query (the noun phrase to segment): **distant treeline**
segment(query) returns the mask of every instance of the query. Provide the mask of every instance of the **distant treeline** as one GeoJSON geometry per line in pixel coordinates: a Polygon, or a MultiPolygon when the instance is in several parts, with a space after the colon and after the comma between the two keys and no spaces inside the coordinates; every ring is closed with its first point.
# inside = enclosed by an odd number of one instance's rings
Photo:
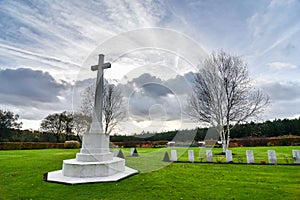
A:
{"type": "MultiPolygon", "coordinates": [[[[238,138],[253,137],[260,138],[273,137],[287,135],[295,135],[300,136],[300,118],[296,119],[276,119],[272,121],[266,121],[262,123],[256,123],[252,122],[238,125],[234,127],[231,131],[231,138],[238,138]]],[[[128,136],[111,136],[111,141],[114,142],[140,141],[162,141],[164,140],[171,141],[175,136],[187,134],[195,134],[195,141],[203,141],[206,135],[208,128],[197,128],[199,129],[187,130],[177,130],[158,133],[145,133],[140,135],[128,136]]]]}
{"type": "MultiPolygon", "coordinates": [[[[261,123],[256,123],[252,122],[244,124],[238,125],[231,130],[231,139],[237,138],[254,137],[262,138],[269,137],[273,137],[287,135],[295,135],[300,136],[300,118],[296,119],[277,119],[272,121],[268,121],[261,123]]],[[[204,140],[208,129],[206,128],[199,128],[192,130],[177,130],[165,132],[157,133],[146,133],[138,135],[128,136],[123,136],[117,135],[111,136],[111,141],[114,142],[142,141],[171,141],[175,137],[182,137],[183,141],[187,135],[195,135],[195,140],[200,141],[204,140]]],[[[0,142],[56,142],[56,136],[50,133],[35,131],[14,129],[0,128],[0,142]]],[[[80,137],[74,134],[68,135],[61,135],[58,142],[63,142],[67,140],[76,140],[80,141],[80,137]]]]}
{"type": "MultiPolygon", "coordinates": [[[[44,142],[57,143],[57,136],[51,133],[35,131],[31,130],[10,129],[6,128],[0,128],[0,142],[44,142]]],[[[73,134],[69,135],[61,135],[60,134],[58,143],[62,143],[68,140],[75,140],[80,141],[80,139],[77,135],[73,134]]]]}

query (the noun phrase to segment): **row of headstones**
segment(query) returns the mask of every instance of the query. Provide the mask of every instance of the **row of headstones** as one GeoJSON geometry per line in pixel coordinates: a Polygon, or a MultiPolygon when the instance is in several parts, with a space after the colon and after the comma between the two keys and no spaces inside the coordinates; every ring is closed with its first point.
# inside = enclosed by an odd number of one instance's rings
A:
{"type": "MultiPolygon", "coordinates": [[[[276,154],[275,150],[268,150],[268,160],[270,164],[276,164],[277,162],[276,154]]],[[[171,150],[171,158],[169,158],[169,156],[167,152],[165,153],[163,161],[177,161],[177,151],[175,150],[171,150]]],[[[292,150],[292,155],[295,164],[300,164],[300,150],[292,150]]],[[[254,155],[252,150],[246,150],[246,153],[247,163],[254,163],[254,155]]],[[[212,150],[206,150],[206,156],[207,162],[213,162],[212,150]]],[[[119,150],[115,149],[114,148],[113,155],[117,157],[123,158],[125,157],[122,151],[123,150],[119,150]]],[[[233,161],[232,155],[232,151],[227,149],[226,154],[226,162],[228,162],[228,163],[233,161]]],[[[188,150],[188,159],[191,163],[195,161],[194,156],[194,150],[188,150]]],[[[134,147],[130,149],[130,156],[139,156],[136,147],[135,149],[134,147]]]]}
{"type": "MultiPolygon", "coordinates": [[[[277,162],[276,154],[275,150],[268,150],[268,160],[270,164],[276,164],[277,162]]],[[[165,153],[163,161],[177,161],[177,151],[175,150],[171,150],[171,158],[169,158],[169,156],[167,152],[165,153]]],[[[295,164],[300,164],[300,150],[292,150],[292,154],[294,161],[295,164]]],[[[254,155],[252,150],[246,150],[246,153],[247,163],[254,163],[254,155]]],[[[226,153],[226,162],[229,163],[233,161],[232,155],[232,151],[231,150],[227,150],[226,153]]],[[[213,162],[212,150],[206,150],[206,156],[207,162],[213,162]]],[[[194,150],[188,150],[188,158],[189,162],[193,162],[195,161],[194,156],[194,150]]]]}

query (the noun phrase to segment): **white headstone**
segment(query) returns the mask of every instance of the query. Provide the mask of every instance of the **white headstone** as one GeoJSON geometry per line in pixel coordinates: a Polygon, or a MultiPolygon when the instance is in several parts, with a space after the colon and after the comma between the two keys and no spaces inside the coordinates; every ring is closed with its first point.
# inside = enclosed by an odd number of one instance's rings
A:
{"type": "Polygon", "coordinates": [[[232,162],[233,161],[232,158],[232,151],[230,150],[226,150],[226,162],[232,162]]]}
{"type": "Polygon", "coordinates": [[[276,164],[277,162],[276,154],[275,150],[268,150],[268,159],[270,164],[276,164]]]}
{"type": "Polygon", "coordinates": [[[246,150],[247,163],[250,164],[250,163],[254,163],[254,155],[252,150],[246,150]]]}
{"type": "Polygon", "coordinates": [[[119,151],[116,149],[114,149],[113,152],[113,156],[116,157],[117,157],[119,151]]]}
{"type": "Polygon", "coordinates": [[[188,150],[188,158],[189,162],[194,162],[194,150],[188,150]]]}
{"type": "Polygon", "coordinates": [[[213,162],[212,155],[212,150],[206,150],[206,156],[207,162],[213,162]]]}
{"type": "Polygon", "coordinates": [[[130,156],[133,156],[135,148],[133,147],[131,148],[130,149],[130,156]]]}
{"type": "Polygon", "coordinates": [[[177,151],[175,150],[171,150],[171,161],[177,161],[177,151]]]}
{"type": "Polygon", "coordinates": [[[300,164],[300,150],[292,150],[292,154],[294,161],[295,164],[300,164]]]}

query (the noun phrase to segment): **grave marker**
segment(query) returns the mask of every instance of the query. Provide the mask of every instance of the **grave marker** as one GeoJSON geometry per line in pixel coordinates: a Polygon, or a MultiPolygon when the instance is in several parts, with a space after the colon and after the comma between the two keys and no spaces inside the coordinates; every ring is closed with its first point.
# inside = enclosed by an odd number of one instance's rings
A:
{"type": "Polygon", "coordinates": [[[233,161],[232,158],[232,151],[230,150],[226,150],[226,162],[228,163],[233,161]]]}
{"type": "Polygon", "coordinates": [[[294,160],[294,164],[300,164],[300,150],[292,150],[292,155],[294,160]]]}
{"type": "Polygon", "coordinates": [[[136,148],[134,148],[132,156],[136,157],[139,156],[136,148]]]}
{"type": "Polygon", "coordinates": [[[175,150],[171,150],[171,161],[177,161],[177,151],[175,150]]]}
{"type": "Polygon", "coordinates": [[[254,163],[254,155],[252,150],[246,150],[247,163],[249,164],[254,163]]]}
{"type": "Polygon", "coordinates": [[[276,164],[277,162],[276,154],[275,150],[268,150],[268,160],[270,164],[276,164]]]}
{"type": "Polygon", "coordinates": [[[121,149],[120,149],[117,155],[117,157],[124,159],[125,157],[121,149]]]}
{"type": "Polygon", "coordinates": [[[165,162],[170,162],[170,160],[168,152],[165,152],[163,160],[165,162]]]}
{"type": "Polygon", "coordinates": [[[133,147],[131,148],[130,149],[130,156],[133,156],[135,148],[133,147]]]}
{"type": "Polygon", "coordinates": [[[118,151],[119,150],[115,149],[113,151],[113,156],[116,157],[117,157],[118,153],[118,151]]]}
{"type": "Polygon", "coordinates": [[[188,159],[190,162],[194,162],[194,150],[188,150],[188,159]]]}
{"type": "Polygon", "coordinates": [[[213,162],[212,155],[212,150],[206,150],[206,156],[207,162],[213,162]]]}

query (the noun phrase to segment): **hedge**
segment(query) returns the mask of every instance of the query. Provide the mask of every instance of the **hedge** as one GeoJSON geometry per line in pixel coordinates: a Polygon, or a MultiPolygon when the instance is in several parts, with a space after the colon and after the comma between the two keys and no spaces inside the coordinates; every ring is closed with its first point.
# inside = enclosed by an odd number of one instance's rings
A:
{"type": "Polygon", "coordinates": [[[293,146],[300,145],[300,136],[282,136],[280,137],[261,138],[250,138],[252,137],[246,138],[234,139],[230,140],[230,147],[241,147],[246,146],[244,147],[257,146],[293,146]]]}
{"type": "Polygon", "coordinates": [[[117,147],[121,147],[128,148],[132,147],[147,148],[155,148],[166,147],[168,142],[167,140],[162,140],[160,141],[132,141],[116,142],[111,142],[117,147]]]}
{"type": "Polygon", "coordinates": [[[39,142],[0,142],[0,150],[20,150],[41,149],[58,148],[64,148],[64,143],[57,143],[39,142]]]}

